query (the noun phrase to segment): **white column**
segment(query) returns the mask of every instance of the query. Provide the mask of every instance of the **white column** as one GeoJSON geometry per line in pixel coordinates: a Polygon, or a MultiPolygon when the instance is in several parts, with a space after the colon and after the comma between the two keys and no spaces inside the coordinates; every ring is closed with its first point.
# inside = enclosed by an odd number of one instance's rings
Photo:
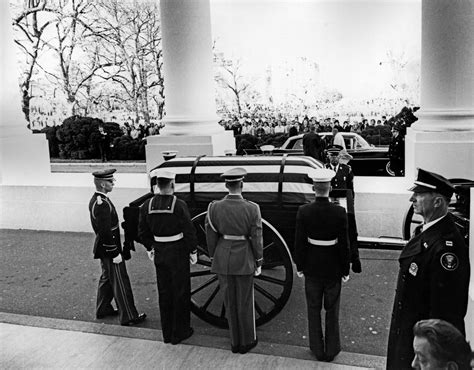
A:
{"type": "Polygon", "coordinates": [[[463,178],[474,179],[474,14],[473,10],[474,4],[473,0],[422,0],[422,44],[421,67],[421,108],[417,115],[419,120],[408,129],[406,140],[406,177],[414,177],[417,167],[438,172],[449,178],[463,178]]]}
{"type": "Polygon", "coordinates": [[[223,155],[225,149],[235,149],[235,142],[231,133],[225,131],[218,123],[218,117],[216,113],[210,14],[210,0],[160,0],[165,95],[165,105],[166,115],[163,120],[166,126],[160,135],[148,138],[146,150],[147,158],[147,168],[151,169],[162,161],[161,150],[178,150],[178,156],[206,154],[211,155],[223,155]]]}
{"type": "Polygon", "coordinates": [[[21,109],[21,101],[18,76],[18,66],[13,39],[12,21],[8,1],[0,1],[0,131],[0,184],[20,184],[33,179],[37,180],[41,177],[47,176],[50,172],[50,165],[48,144],[44,134],[34,134],[26,127],[27,123],[21,109]]]}

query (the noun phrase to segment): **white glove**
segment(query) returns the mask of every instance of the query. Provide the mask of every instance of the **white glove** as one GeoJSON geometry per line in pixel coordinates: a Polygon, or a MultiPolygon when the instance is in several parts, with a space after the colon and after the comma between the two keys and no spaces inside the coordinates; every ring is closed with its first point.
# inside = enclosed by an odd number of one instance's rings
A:
{"type": "Polygon", "coordinates": [[[299,278],[300,278],[304,277],[304,273],[301,271],[297,271],[296,273],[299,278]]]}
{"type": "Polygon", "coordinates": [[[190,263],[193,265],[197,263],[197,252],[193,252],[195,253],[190,253],[190,263]]]}
{"type": "Polygon", "coordinates": [[[349,281],[349,277],[350,278],[348,274],[347,276],[343,276],[342,278],[342,282],[347,283],[345,282],[349,281]]]}
{"type": "Polygon", "coordinates": [[[121,254],[117,255],[117,256],[113,258],[113,263],[116,264],[120,264],[123,260],[121,254]]]}
{"type": "Polygon", "coordinates": [[[255,272],[254,274],[255,276],[259,276],[261,273],[261,269],[262,269],[260,265],[259,267],[257,267],[255,272]]]}
{"type": "Polygon", "coordinates": [[[153,249],[149,251],[147,251],[148,257],[151,261],[154,261],[154,257],[155,253],[154,249],[153,249]]]}

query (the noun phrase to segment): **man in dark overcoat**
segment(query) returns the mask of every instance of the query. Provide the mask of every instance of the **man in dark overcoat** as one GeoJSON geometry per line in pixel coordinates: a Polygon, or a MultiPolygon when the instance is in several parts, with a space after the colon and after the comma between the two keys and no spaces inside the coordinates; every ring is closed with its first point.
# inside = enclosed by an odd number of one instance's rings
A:
{"type": "Polygon", "coordinates": [[[335,172],[328,169],[316,169],[308,175],[312,178],[316,198],[314,202],[299,207],[296,218],[295,244],[294,249],[298,276],[305,276],[305,290],[307,303],[309,340],[310,348],[318,360],[331,362],[341,349],[339,330],[339,307],[341,288],[341,278],[346,282],[349,277],[349,268],[350,254],[348,238],[348,225],[346,212],[344,208],[329,201],[330,182],[335,172]],[[321,322],[321,310],[323,306],[326,312],[324,337],[321,322]]]}
{"type": "Polygon", "coordinates": [[[351,252],[351,256],[352,272],[359,273],[362,271],[358,246],[358,235],[355,214],[355,207],[354,203],[355,195],[353,180],[354,176],[351,166],[340,162],[341,154],[349,155],[342,147],[335,145],[327,149],[327,150],[329,162],[325,167],[332,170],[336,173],[331,182],[332,191],[330,194],[331,199],[340,197],[342,195],[338,192],[343,191],[343,196],[346,200],[346,207],[348,219],[349,240],[351,252]]]}
{"type": "Polygon", "coordinates": [[[99,319],[109,316],[119,315],[120,324],[125,326],[137,324],[145,320],[146,314],[138,314],[134,303],[134,299],[128,274],[126,268],[121,245],[118,215],[112,202],[106,195],[113,190],[115,178],[113,176],[115,169],[99,171],[93,173],[96,190],[89,203],[90,220],[96,236],[93,250],[94,258],[100,259],[102,272],[99,282],[97,297],[96,316],[99,319]],[[113,298],[118,308],[117,312],[111,304],[113,298]]]}
{"type": "Polygon", "coordinates": [[[324,142],[316,132],[316,128],[315,125],[311,124],[309,130],[309,132],[304,135],[302,140],[303,144],[303,150],[305,156],[309,156],[320,161],[324,161],[322,153],[324,152],[324,142]]]}
{"type": "Polygon", "coordinates": [[[404,130],[402,126],[396,125],[392,129],[392,133],[393,137],[389,145],[388,155],[390,159],[390,167],[395,174],[395,176],[403,176],[404,172],[405,158],[405,139],[404,130]]]}
{"type": "Polygon", "coordinates": [[[218,275],[220,288],[223,292],[225,309],[230,331],[231,347],[232,352],[244,354],[257,345],[257,341],[255,322],[253,278],[261,273],[261,267],[263,263],[263,246],[261,213],[258,204],[245,200],[242,196],[243,182],[246,172],[244,168],[232,168],[220,175],[225,181],[229,194],[221,200],[212,202],[209,205],[205,223],[207,244],[212,263],[211,271],[218,275]]]}
{"type": "Polygon", "coordinates": [[[161,324],[164,343],[177,344],[191,336],[194,332],[190,324],[190,269],[189,262],[196,263],[197,259],[197,241],[196,232],[186,203],[174,196],[174,186],[175,174],[165,169],[159,169],[151,173],[151,177],[156,177],[157,184],[153,190],[157,194],[144,202],[140,209],[138,232],[139,238],[146,248],[148,252],[150,260],[154,261],[156,270],[161,324]]]}
{"type": "Polygon", "coordinates": [[[470,269],[468,249],[449,212],[448,207],[454,188],[448,180],[438,174],[419,169],[414,187],[410,189],[413,193],[410,200],[413,204],[414,212],[422,216],[424,221],[415,231],[414,235],[403,249],[399,258],[400,267],[389,335],[387,361],[387,369],[410,369],[414,355],[413,348],[413,326],[418,320],[441,319],[449,322],[464,334],[465,330],[464,320],[467,310],[470,269]]]}

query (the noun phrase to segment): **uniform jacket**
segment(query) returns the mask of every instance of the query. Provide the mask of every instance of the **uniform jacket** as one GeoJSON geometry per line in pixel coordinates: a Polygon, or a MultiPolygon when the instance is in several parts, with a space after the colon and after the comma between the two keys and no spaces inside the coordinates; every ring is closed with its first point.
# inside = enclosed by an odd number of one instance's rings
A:
{"type": "Polygon", "coordinates": [[[221,200],[212,202],[209,205],[205,225],[207,242],[209,253],[212,259],[212,266],[211,270],[213,273],[231,275],[250,275],[254,273],[257,266],[261,266],[263,262],[263,250],[262,223],[259,205],[247,200],[238,195],[228,195],[221,200]],[[222,235],[246,236],[246,240],[225,240],[222,235]]]}
{"type": "Polygon", "coordinates": [[[393,138],[389,145],[388,155],[391,161],[392,160],[404,161],[405,149],[405,137],[399,134],[396,138],[393,138]]]}
{"type": "MultiPolygon", "coordinates": [[[[331,185],[333,189],[349,189],[352,191],[352,195],[354,198],[354,188],[353,181],[354,175],[350,166],[339,162],[337,169],[335,177],[331,180],[331,185]]],[[[326,163],[326,168],[333,169],[332,165],[326,163]]]]}
{"type": "Polygon", "coordinates": [[[339,279],[343,276],[349,275],[349,269],[350,255],[348,239],[348,225],[347,216],[344,208],[335,204],[331,203],[327,197],[317,197],[314,202],[299,207],[296,218],[295,250],[295,260],[298,271],[303,271],[305,275],[314,277],[330,279],[339,279]],[[328,246],[318,246],[310,244],[307,239],[308,238],[325,241],[336,239],[338,240],[336,245],[328,246]]]}
{"type": "Polygon", "coordinates": [[[322,153],[324,149],[324,143],[321,139],[319,135],[313,132],[309,132],[303,136],[303,145],[304,155],[313,157],[318,160],[322,160],[322,153]]]}
{"type": "Polygon", "coordinates": [[[413,335],[412,329],[415,323],[420,320],[433,318],[442,319],[451,323],[464,333],[464,317],[467,311],[468,291],[470,272],[468,249],[450,214],[447,215],[429,228],[411,239],[401,252],[399,259],[400,267],[389,335],[387,366],[394,369],[410,368],[410,364],[414,356],[412,347],[413,335]]]}
{"type": "Polygon", "coordinates": [[[104,193],[95,192],[89,203],[89,208],[91,223],[94,231],[96,235],[93,250],[94,258],[99,258],[108,257],[113,258],[122,252],[121,247],[119,223],[118,215],[114,206],[108,197],[104,193]]]}
{"type": "Polygon", "coordinates": [[[147,250],[151,250],[157,242],[155,241],[154,236],[162,237],[165,236],[173,236],[183,232],[183,237],[178,244],[184,246],[190,252],[196,250],[197,242],[196,232],[191,220],[190,214],[187,206],[184,201],[179,199],[174,195],[160,195],[158,194],[144,202],[140,208],[138,235],[140,240],[147,250]]]}

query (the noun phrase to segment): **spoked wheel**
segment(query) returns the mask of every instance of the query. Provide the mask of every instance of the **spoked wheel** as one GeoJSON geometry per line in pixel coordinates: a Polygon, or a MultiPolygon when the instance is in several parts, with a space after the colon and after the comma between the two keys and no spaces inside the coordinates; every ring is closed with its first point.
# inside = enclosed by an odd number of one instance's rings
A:
{"type": "Polygon", "coordinates": [[[412,236],[414,232],[415,228],[423,223],[423,218],[419,215],[414,213],[414,209],[412,204],[411,203],[405,215],[403,223],[403,239],[405,240],[409,240],[412,236]]]}
{"type": "MultiPolygon", "coordinates": [[[[264,263],[261,275],[254,278],[256,325],[261,325],[269,321],[281,311],[288,300],[291,292],[293,281],[293,270],[291,256],[285,241],[275,228],[265,220],[262,220],[263,230],[264,263]]],[[[211,263],[207,247],[205,230],[204,226],[206,211],[192,218],[197,232],[198,242],[198,260],[196,265],[191,265],[191,311],[205,321],[218,327],[224,328],[228,327],[222,293],[220,290],[217,275],[211,272],[211,263]]]]}

